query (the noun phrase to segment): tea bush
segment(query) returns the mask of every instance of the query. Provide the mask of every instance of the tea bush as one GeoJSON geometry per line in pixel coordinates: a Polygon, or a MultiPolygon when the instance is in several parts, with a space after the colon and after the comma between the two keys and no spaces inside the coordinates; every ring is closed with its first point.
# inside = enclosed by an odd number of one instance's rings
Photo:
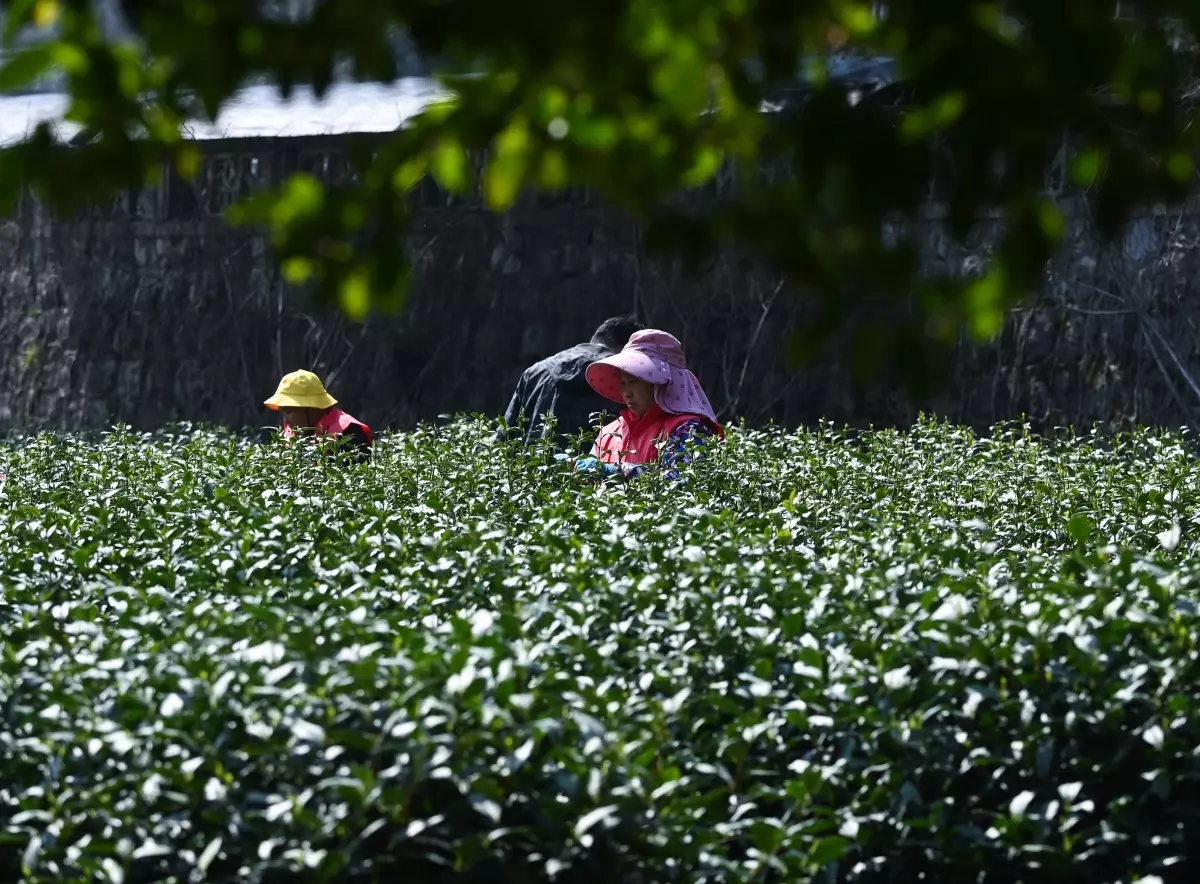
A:
{"type": "Polygon", "coordinates": [[[631,882],[1122,882],[1185,877],[1200,818],[1200,681],[1197,677],[1199,472],[1185,438],[1160,432],[1113,439],[1036,439],[1014,426],[985,437],[929,422],[905,432],[740,431],[676,486],[650,475],[624,488],[593,486],[573,476],[547,451],[492,448],[484,422],[463,420],[381,440],[375,463],[341,468],[308,451],[189,428],[140,438],[120,431],[98,440],[46,436],[0,445],[0,514],[3,651],[0,666],[0,880],[194,881],[631,882]]]}

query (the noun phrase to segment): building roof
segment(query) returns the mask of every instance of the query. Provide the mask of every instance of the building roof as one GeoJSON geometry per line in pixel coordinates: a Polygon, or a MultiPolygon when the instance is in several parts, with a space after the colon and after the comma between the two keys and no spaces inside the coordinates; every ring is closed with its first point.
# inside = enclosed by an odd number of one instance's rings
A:
{"type": "MultiPolygon", "coordinates": [[[[298,87],[286,101],[276,87],[268,85],[250,86],[240,91],[223,107],[215,122],[194,121],[185,126],[188,137],[199,140],[271,137],[293,137],[394,131],[444,93],[433,79],[407,78],[390,84],[368,83],[342,83],[331,86],[319,101],[309,87],[298,87]]],[[[20,95],[0,95],[0,146],[12,145],[28,137],[40,122],[50,122],[61,139],[68,140],[80,132],[80,126],[62,119],[70,102],[68,96],[60,93],[32,93],[20,95]]]]}
{"type": "MultiPolygon", "coordinates": [[[[309,87],[299,87],[285,100],[275,85],[256,85],[243,88],[223,107],[215,122],[194,121],[185,126],[188,137],[197,140],[318,136],[357,133],[384,133],[394,131],[445,93],[435,80],[410,76],[391,83],[336,83],[318,100],[309,87]]],[[[62,120],[70,101],[66,94],[55,92],[35,92],[27,94],[0,95],[0,146],[12,145],[28,137],[40,122],[50,122],[61,139],[69,140],[81,131],[79,125],[62,120]]],[[[826,60],[829,78],[870,91],[897,81],[894,60],[836,56],[826,60]]],[[[804,82],[796,85],[802,91],[804,82]]]]}

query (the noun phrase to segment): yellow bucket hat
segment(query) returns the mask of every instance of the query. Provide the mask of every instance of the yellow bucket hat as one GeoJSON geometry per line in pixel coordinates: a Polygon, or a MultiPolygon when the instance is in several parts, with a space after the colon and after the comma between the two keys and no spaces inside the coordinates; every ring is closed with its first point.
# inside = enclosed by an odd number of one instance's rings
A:
{"type": "Polygon", "coordinates": [[[287,374],[282,378],[274,395],[263,403],[272,410],[277,410],[282,407],[324,409],[337,405],[337,400],[326,391],[320,379],[314,373],[304,370],[300,370],[287,374]]]}

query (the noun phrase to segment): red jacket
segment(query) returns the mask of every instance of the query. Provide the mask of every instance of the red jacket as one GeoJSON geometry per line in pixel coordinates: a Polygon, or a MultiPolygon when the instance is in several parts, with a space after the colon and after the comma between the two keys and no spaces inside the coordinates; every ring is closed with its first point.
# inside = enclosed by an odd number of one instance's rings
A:
{"type": "Polygon", "coordinates": [[[592,453],[600,462],[614,464],[643,464],[658,461],[659,451],[657,444],[667,439],[673,431],[686,422],[697,419],[705,422],[719,438],[724,436],[723,428],[703,416],[692,414],[671,414],[664,411],[655,403],[640,419],[629,409],[623,410],[619,418],[601,429],[592,453]]]}
{"type": "Polygon", "coordinates": [[[372,446],[374,441],[373,432],[370,427],[343,411],[335,407],[329,410],[316,425],[315,432],[319,435],[331,434],[340,435],[348,431],[351,426],[361,427],[372,446]]]}
{"type": "MultiPolygon", "coordinates": [[[[370,427],[340,409],[334,407],[324,414],[314,427],[314,434],[319,435],[334,435],[341,436],[354,426],[360,427],[367,437],[368,442],[372,447],[374,441],[373,432],[370,427]]],[[[292,438],[295,434],[295,430],[286,424],[283,429],[283,435],[287,438],[292,438]]]]}

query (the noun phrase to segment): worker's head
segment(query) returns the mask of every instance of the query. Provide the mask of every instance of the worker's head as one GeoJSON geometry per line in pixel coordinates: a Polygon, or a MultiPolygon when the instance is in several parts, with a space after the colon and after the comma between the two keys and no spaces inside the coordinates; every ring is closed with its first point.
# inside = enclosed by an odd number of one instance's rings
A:
{"type": "Polygon", "coordinates": [[[322,409],[287,407],[281,407],[279,411],[284,425],[297,429],[313,428],[326,411],[322,409]]]}
{"type": "Polygon", "coordinates": [[[647,329],[635,333],[620,352],[590,364],[586,371],[586,380],[593,390],[612,401],[623,403],[638,416],[643,416],[655,403],[667,414],[695,414],[717,424],[716,416],[696,377],[687,368],[681,342],[666,331],[647,329]]]}
{"type": "Polygon", "coordinates": [[[612,317],[604,321],[593,334],[592,343],[602,346],[611,351],[616,352],[622,349],[634,333],[644,328],[633,315],[612,317]]]}
{"type": "Polygon", "coordinates": [[[290,373],[282,378],[274,395],[265,402],[266,407],[280,412],[285,425],[295,428],[313,427],[327,410],[336,405],[337,401],[325,389],[320,379],[312,372],[301,370],[290,373]]]}
{"type": "Polygon", "coordinates": [[[625,405],[638,417],[643,417],[655,402],[655,385],[626,371],[619,371],[620,392],[625,405]]]}

